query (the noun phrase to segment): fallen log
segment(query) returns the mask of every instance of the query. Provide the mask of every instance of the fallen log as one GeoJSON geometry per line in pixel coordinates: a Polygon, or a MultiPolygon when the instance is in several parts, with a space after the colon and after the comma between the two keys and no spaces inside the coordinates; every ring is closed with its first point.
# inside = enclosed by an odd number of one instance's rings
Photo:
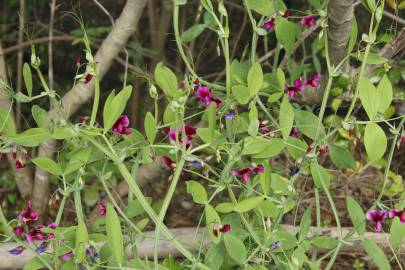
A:
{"type": "MultiPolygon", "coordinates": [[[[192,252],[196,252],[202,247],[206,247],[210,244],[210,240],[206,232],[206,228],[176,228],[170,230],[181,243],[192,252]]],[[[35,256],[33,251],[25,250],[21,255],[11,255],[8,251],[18,246],[18,243],[5,243],[0,245],[0,269],[17,269],[21,268],[30,260],[35,256]]],[[[149,231],[142,236],[138,236],[136,247],[137,253],[140,258],[153,258],[154,235],[154,231],[149,231]]],[[[390,234],[384,233],[365,232],[364,237],[373,241],[385,252],[390,252],[390,248],[388,240],[390,234]]],[[[176,257],[180,257],[182,255],[169,240],[162,238],[159,243],[159,257],[163,258],[170,254],[176,257]]],[[[341,249],[341,253],[355,253],[364,252],[361,243],[360,237],[355,233],[352,237],[351,245],[344,243],[341,249]]],[[[332,237],[337,239],[339,235],[339,230],[335,227],[330,228],[321,228],[320,235],[332,237]]],[[[282,228],[292,234],[299,232],[299,227],[295,227],[291,225],[282,225],[282,228]]],[[[310,236],[316,234],[317,227],[311,227],[309,231],[310,236]]],[[[343,228],[343,235],[347,234],[351,228],[343,228]]],[[[405,240],[401,245],[401,251],[405,249],[405,240]]],[[[129,257],[132,257],[132,253],[129,249],[127,253],[129,257]]],[[[104,243],[102,242],[97,244],[100,248],[104,243]]],[[[52,253],[50,246],[46,252],[52,253]]]]}

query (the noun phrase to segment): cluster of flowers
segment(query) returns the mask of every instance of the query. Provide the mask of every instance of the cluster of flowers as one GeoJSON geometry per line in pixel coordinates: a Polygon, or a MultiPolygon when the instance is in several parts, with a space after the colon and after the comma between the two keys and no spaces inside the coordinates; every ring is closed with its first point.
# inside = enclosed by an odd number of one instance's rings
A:
{"type": "Polygon", "coordinates": [[[213,229],[213,233],[215,237],[217,237],[219,236],[219,232],[223,233],[227,233],[232,231],[232,228],[230,224],[226,224],[222,225],[216,222],[217,223],[214,223],[213,229]]]}
{"type": "MultiPolygon", "coordinates": [[[[31,201],[29,201],[28,206],[26,210],[21,211],[18,217],[19,225],[13,228],[14,236],[21,238],[25,238],[28,243],[32,243],[35,241],[44,241],[36,248],[36,252],[43,253],[46,249],[48,245],[48,240],[54,238],[54,233],[45,233],[40,229],[47,228],[54,230],[57,226],[56,223],[52,223],[46,226],[44,225],[33,225],[33,223],[39,219],[38,213],[32,209],[31,201]]],[[[22,253],[26,248],[22,246],[19,246],[8,251],[14,255],[18,255],[22,253]]]]}
{"type": "MultiPolygon", "coordinates": [[[[303,17],[300,22],[302,26],[311,27],[315,25],[316,23],[316,21],[315,16],[305,16],[307,17],[303,17]]],[[[276,29],[275,28],[275,15],[274,15],[270,17],[263,23],[263,29],[267,30],[267,31],[276,29]]],[[[290,16],[290,13],[287,9],[285,12],[281,14],[282,17],[287,18],[290,16]]]]}
{"type": "Polygon", "coordinates": [[[177,129],[163,128],[164,133],[168,136],[170,142],[172,143],[176,143],[176,135],[180,145],[184,145],[185,142],[185,144],[187,148],[191,146],[193,138],[196,136],[196,128],[186,124],[185,126],[177,129]],[[183,129],[186,141],[184,142],[183,141],[183,129]]]}
{"type": "Polygon", "coordinates": [[[129,127],[129,119],[127,115],[121,115],[113,126],[112,129],[113,132],[118,135],[131,135],[132,133],[130,128],[129,127]]]}
{"type": "Polygon", "coordinates": [[[300,93],[304,91],[305,87],[309,86],[313,88],[317,88],[319,85],[320,75],[321,74],[317,72],[308,78],[304,78],[296,79],[293,84],[291,86],[287,84],[285,86],[285,91],[288,92],[288,93],[290,97],[294,97],[296,93],[300,93]]]}
{"type": "MultiPolygon", "coordinates": [[[[89,245],[86,249],[86,257],[93,261],[96,261],[99,257],[100,259],[100,255],[97,251],[93,246],[89,245]]],[[[75,255],[74,251],[69,251],[69,252],[62,254],[59,258],[63,261],[67,261],[71,260],[74,256],[75,255]]],[[[80,269],[82,269],[81,267],[80,269]]]]}
{"type": "Polygon", "coordinates": [[[399,217],[401,223],[405,223],[405,209],[401,210],[391,209],[390,211],[384,210],[379,210],[375,209],[367,212],[366,216],[367,220],[375,222],[375,230],[379,233],[382,229],[382,221],[387,218],[392,219],[396,217],[399,217]]]}
{"type": "Polygon", "coordinates": [[[250,167],[246,167],[241,169],[233,168],[231,172],[233,176],[235,176],[240,177],[242,181],[246,184],[249,182],[251,177],[264,172],[264,166],[260,164],[259,165],[253,164],[254,165],[250,167]]]}

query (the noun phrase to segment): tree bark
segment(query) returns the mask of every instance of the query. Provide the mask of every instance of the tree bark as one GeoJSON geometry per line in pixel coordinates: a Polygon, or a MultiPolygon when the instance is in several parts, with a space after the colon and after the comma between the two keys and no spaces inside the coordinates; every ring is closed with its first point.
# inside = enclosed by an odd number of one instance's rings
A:
{"type": "MultiPolygon", "coordinates": [[[[99,76],[101,80],[108,70],[112,63],[135,30],[138,22],[142,14],[143,9],[147,0],[127,0],[122,12],[111,32],[102,43],[94,58],[98,63],[99,76]]],[[[65,117],[68,118],[93,97],[94,91],[94,80],[86,84],[79,82],[62,98],[61,102],[62,106],[61,109],[65,117]]],[[[49,196],[49,174],[37,168],[35,174],[35,183],[33,193],[33,208],[41,214],[45,212],[49,196]]],[[[38,156],[52,158],[56,145],[56,141],[52,140],[40,145],[38,152],[38,156]]],[[[52,109],[48,114],[53,121],[58,121],[58,113],[52,109]]]]}
{"type": "MultiPolygon", "coordinates": [[[[20,193],[23,198],[27,198],[30,197],[32,189],[32,172],[30,168],[26,167],[19,169],[15,168],[15,161],[12,157],[11,152],[7,156],[8,159],[14,174],[15,179],[20,193]]],[[[0,86],[0,107],[6,110],[11,110],[12,115],[11,116],[14,120],[14,115],[10,95],[0,86]]],[[[0,79],[7,83],[7,76],[5,60],[2,48],[1,41],[0,44],[0,79]]]]}
{"type": "MultiPolygon", "coordinates": [[[[336,67],[346,56],[348,53],[348,44],[351,34],[352,24],[354,13],[355,0],[330,0],[328,4],[328,34],[329,52],[329,56],[331,61],[331,65],[336,67]]],[[[348,71],[349,65],[349,61],[345,59],[345,63],[341,66],[344,72],[348,71]]]]}

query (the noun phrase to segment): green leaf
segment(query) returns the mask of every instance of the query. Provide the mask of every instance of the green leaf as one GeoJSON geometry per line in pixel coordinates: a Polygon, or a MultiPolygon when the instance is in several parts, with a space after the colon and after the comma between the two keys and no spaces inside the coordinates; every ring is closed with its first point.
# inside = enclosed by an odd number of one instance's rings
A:
{"type": "Polygon", "coordinates": [[[282,17],[278,16],[279,17],[276,17],[275,25],[276,23],[275,30],[276,36],[278,41],[282,44],[288,54],[291,54],[294,50],[294,44],[299,31],[297,25],[293,23],[282,17]]]}
{"type": "Polygon", "coordinates": [[[114,208],[110,203],[107,206],[106,223],[107,241],[110,248],[112,252],[112,256],[115,262],[121,265],[124,259],[124,248],[123,239],[120,222],[117,214],[114,208]]]}
{"type": "MultiPolygon", "coordinates": [[[[139,200],[136,199],[129,202],[128,201],[128,205],[125,209],[125,213],[129,219],[137,216],[143,214],[145,211],[139,200]]],[[[148,200],[149,205],[152,201],[149,197],[148,200]]]]}
{"type": "Polygon", "coordinates": [[[196,24],[192,26],[182,33],[181,39],[182,43],[186,43],[190,42],[196,38],[203,32],[206,27],[206,25],[204,24],[196,24]]]}
{"type": "Polygon", "coordinates": [[[186,182],[187,188],[187,193],[191,194],[195,203],[202,204],[206,204],[208,203],[208,199],[206,191],[203,185],[198,182],[194,181],[188,181],[186,182]]]}
{"type": "Polygon", "coordinates": [[[44,157],[39,157],[32,160],[32,162],[42,170],[46,171],[54,175],[62,175],[63,173],[63,172],[59,165],[52,160],[48,158],[44,157]]]}
{"type": "Polygon", "coordinates": [[[247,212],[257,207],[264,199],[264,197],[260,197],[254,197],[245,199],[237,203],[234,207],[234,211],[241,213],[247,212]]]}
{"type": "Polygon", "coordinates": [[[260,89],[263,83],[263,72],[260,64],[258,63],[254,63],[256,64],[253,64],[248,73],[247,82],[248,83],[249,95],[250,98],[254,97],[258,92],[260,89]]]}
{"type": "MultiPolygon", "coordinates": [[[[32,258],[32,259],[25,263],[22,269],[25,270],[35,270],[42,269],[46,267],[42,261],[37,257],[32,258]]],[[[52,257],[50,256],[52,255],[43,255],[41,256],[45,261],[50,262],[52,257]]]]}
{"type": "Polygon", "coordinates": [[[339,241],[331,237],[325,236],[320,236],[316,237],[311,240],[311,244],[315,245],[317,247],[324,249],[331,249],[336,248],[337,244],[338,246],[339,241]]]}
{"type": "Polygon", "coordinates": [[[127,86],[123,89],[116,95],[115,96],[114,92],[110,94],[106,101],[103,112],[104,122],[104,133],[108,132],[122,114],[129,99],[131,95],[132,91],[132,86],[130,85],[128,86],[127,86]]]}
{"type": "Polygon", "coordinates": [[[21,145],[21,146],[32,147],[38,146],[38,145],[47,140],[50,139],[50,135],[48,131],[46,129],[42,128],[32,128],[27,130],[22,133],[11,136],[10,137],[15,143],[21,145]]]}
{"type": "Polygon", "coordinates": [[[14,96],[14,97],[18,102],[25,103],[31,102],[33,99],[30,97],[26,95],[21,92],[17,92],[14,96]]]}
{"type": "Polygon", "coordinates": [[[31,109],[32,115],[34,119],[38,126],[39,127],[45,127],[48,120],[48,115],[46,111],[42,108],[37,105],[34,105],[31,109]]]}
{"type": "Polygon", "coordinates": [[[221,232],[218,232],[218,237],[215,236],[213,232],[214,232],[214,225],[217,224],[221,224],[221,220],[218,214],[212,206],[208,204],[206,204],[205,207],[206,225],[208,228],[208,233],[212,241],[217,244],[220,242],[220,238],[221,232]]]}
{"type": "Polygon", "coordinates": [[[164,260],[162,264],[164,266],[168,269],[171,270],[181,270],[181,268],[180,266],[172,255],[168,255],[164,260]]]}
{"type": "Polygon", "coordinates": [[[297,159],[305,155],[308,146],[306,142],[302,140],[298,139],[294,137],[289,137],[286,143],[287,150],[290,155],[295,159],[297,159]]]}
{"type": "Polygon", "coordinates": [[[310,228],[311,224],[311,219],[312,209],[312,205],[305,210],[305,211],[301,219],[300,225],[299,236],[299,240],[300,242],[306,238],[310,228]]]}
{"type": "Polygon", "coordinates": [[[330,184],[331,176],[327,171],[326,169],[325,169],[320,165],[314,162],[313,161],[310,165],[310,169],[313,180],[316,187],[323,189],[329,189],[330,184]]]}
{"type": "Polygon", "coordinates": [[[267,139],[262,137],[248,137],[244,139],[244,145],[243,149],[241,153],[243,155],[250,155],[259,153],[263,151],[263,146],[267,144],[270,140],[267,139]]]}
{"type": "Polygon", "coordinates": [[[397,217],[396,216],[393,220],[393,221],[390,228],[390,233],[389,240],[394,251],[401,247],[401,245],[402,241],[405,236],[405,224],[399,221],[401,220],[397,217]]]}
{"type": "Polygon", "coordinates": [[[280,130],[284,140],[288,140],[293,125],[294,119],[294,111],[292,106],[290,103],[287,95],[284,95],[284,97],[281,103],[280,107],[279,120],[280,130]]]}
{"type": "MultiPolygon", "coordinates": [[[[312,113],[313,112],[302,110],[298,110],[298,109],[294,111],[294,115],[297,128],[301,132],[305,135],[314,140],[316,140],[317,129],[318,127],[319,122],[319,118],[312,113]]],[[[326,135],[324,125],[323,127],[322,122],[319,129],[318,138],[320,139],[324,138],[326,135]]]]}
{"type": "Polygon", "coordinates": [[[362,236],[365,233],[366,229],[366,224],[365,222],[366,218],[364,213],[360,205],[350,196],[346,198],[346,203],[348,212],[350,217],[353,224],[353,227],[358,234],[362,236]]]}
{"type": "Polygon", "coordinates": [[[363,240],[362,238],[362,243],[365,250],[369,256],[374,262],[378,267],[381,270],[389,270],[391,269],[390,264],[386,256],[379,246],[372,241],[366,238],[364,238],[363,240]]]}
{"type": "Polygon", "coordinates": [[[280,86],[284,86],[286,84],[286,80],[285,75],[282,69],[278,68],[277,69],[276,73],[278,82],[280,86]]]}
{"type": "Polygon", "coordinates": [[[74,256],[75,263],[79,263],[84,261],[86,258],[86,250],[89,239],[87,228],[85,223],[82,219],[82,221],[80,221],[76,229],[75,242],[75,258],[74,256]]]}
{"type": "Polygon", "coordinates": [[[283,195],[287,195],[291,193],[291,190],[290,181],[286,178],[280,175],[275,173],[271,173],[271,188],[275,193],[283,195]]]}
{"type": "Polygon", "coordinates": [[[360,98],[362,105],[368,116],[370,120],[374,120],[380,106],[380,103],[379,96],[375,87],[368,78],[362,76],[359,80],[359,92],[360,98]]]}
{"type": "Polygon", "coordinates": [[[353,16],[351,32],[348,48],[348,53],[350,53],[352,52],[355,45],[357,41],[358,32],[358,28],[357,21],[355,17],[356,16],[353,16]]]}
{"type": "Polygon", "coordinates": [[[328,146],[330,151],[330,155],[329,155],[332,161],[337,167],[342,168],[350,168],[354,170],[356,170],[356,164],[352,154],[346,147],[335,144],[331,144],[328,146]]]}
{"type": "Polygon", "coordinates": [[[262,190],[265,195],[267,195],[270,193],[271,185],[270,172],[271,170],[269,165],[268,162],[263,162],[264,172],[259,175],[260,183],[262,190]]]}
{"type": "Polygon", "coordinates": [[[250,98],[249,97],[249,90],[246,86],[242,85],[236,85],[232,87],[232,92],[238,103],[244,105],[248,103],[250,98]]]}
{"type": "Polygon", "coordinates": [[[224,241],[226,249],[230,257],[240,264],[244,263],[247,257],[247,251],[242,241],[237,237],[231,234],[225,234],[224,237],[224,241]]]}
{"type": "Polygon", "coordinates": [[[215,103],[213,102],[211,102],[209,107],[207,108],[208,118],[209,136],[211,142],[214,138],[216,125],[216,110],[215,103]]]}
{"type": "Polygon", "coordinates": [[[391,104],[393,98],[393,94],[392,85],[390,81],[387,76],[388,75],[384,75],[379,83],[378,88],[377,86],[377,91],[379,98],[380,103],[378,111],[382,113],[383,113],[388,109],[391,104]]]}
{"type": "Polygon", "coordinates": [[[215,210],[221,213],[228,213],[233,211],[234,210],[234,206],[233,203],[229,202],[225,202],[223,203],[219,203],[215,208],[215,210]]]}
{"type": "Polygon", "coordinates": [[[269,17],[275,13],[273,6],[273,3],[269,0],[247,0],[247,4],[248,8],[253,10],[259,14],[264,16],[268,16],[269,17]]]}
{"type": "Polygon", "coordinates": [[[261,215],[259,216],[261,216],[274,219],[277,218],[280,212],[280,210],[275,203],[271,202],[268,200],[264,200],[263,202],[259,204],[255,210],[261,215]]]}
{"type": "Polygon", "coordinates": [[[285,146],[284,139],[274,138],[270,140],[264,145],[262,145],[262,148],[263,150],[256,154],[252,155],[253,158],[262,159],[267,159],[277,155],[284,149],[285,146]]]}
{"type": "Polygon", "coordinates": [[[366,126],[364,136],[364,143],[366,151],[371,162],[372,161],[376,161],[383,157],[387,147],[387,139],[385,134],[381,127],[377,124],[373,122],[371,122],[366,126]]]}
{"type": "Polygon", "coordinates": [[[32,95],[33,84],[32,79],[32,75],[30,66],[28,63],[24,63],[23,68],[23,77],[24,81],[27,91],[29,97],[33,96],[32,95]]]}
{"type": "Polygon", "coordinates": [[[155,70],[155,74],[154,72],[156,82],[165,94],[167,98],[172,98],[176,96],[178,89],[178,81],[176,76],[168,67],[164,66],[164,64],[160,62],[156,67],[155,70]]]}
{"type": "MultiPolygon", "coordinates": [[[[366,63],[372,65],[378,65],[383,64],[389,61],[388,60],[388,59],[384,57],[374,53],[369,53],[366,60],[366,63]]],[[[363,62],[364,60],[364,53],[360,53],[358,56],[358,59],[363,62]]],[[[357,54],[353,54],[356,56],[357,56],[357,54]]]]}
{"type": "Polygon", "coordinates": [[[209,268],[213,270],[220,270],[223,263],[225,257],[223,245],[219,244],[217,245],[213,244],[215,245],[211,245],[207,252],[206,251],[204,262],[209,268]]]}
{"type": "Polygon", "coordinates": [[[154,141],[156,136],[157,130],[156,122],[152,114],[153,113],[148,112],[146,115],[144,123],[145,132],[149,142],[152,144],[154,141]]]}
{"type": "Polygon", "coordinates": [[[1,133],[7,136],[16,134],[16,129],[14,121],[12,117],[12,108],[8,109],[0,107],[0,133],[1,133]]]}

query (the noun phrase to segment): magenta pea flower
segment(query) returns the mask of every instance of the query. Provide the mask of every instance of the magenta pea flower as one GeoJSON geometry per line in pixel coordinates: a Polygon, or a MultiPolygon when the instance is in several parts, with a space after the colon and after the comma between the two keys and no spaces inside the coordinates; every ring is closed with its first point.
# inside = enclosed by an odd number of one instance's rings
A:
{"type": "Polygon", "coordinates": [[[13,231],[14,235],[18,237],[19,237],[20,235],[21,237],[24,232],[24,228],[22,226],[18,226],[14,228],[13,231]]]}
{"type": "Polygon", "coordinates": [[[329,150],[328,146],[326,145],[322,145],[319,147],[319,151],[320,155],[321,155],[323,156],[328,154],[329,150]]]}
{"type": "Polygon", "coordinates": [[[131,135],[131,130],[129,127],[129,119],[127,115],[121,115],[114,125],[113,125],[112,129],[116,135],[131,135]]]}
{"type": "Polygon", "coordinates": [[[16,169],[20,169],[25,167],[26,166],[24,161],[20,160],[17,160],[15,163],[15,165],[16,169]]]}
{"type": "Polygon", "coordinates": [[[35,251],[40,254],[46,251],[47,248],[49,243],[45,241],[43,242],[42,242],[40,246],[36,248],[36,250],[35,251]]]}
{"type": "Polygon", "coordinates": [[[387,218],[387,211],[385,210],[379,210],[375,209],[367,212],[366,216],[367,220],[376,222],[375,227],[375,231],[380,232],[382,229],[382,221],[387,218]]]}
{"type": "Polygon", "coordinates": [[[306,84],[314,88],[317,88],[319,86],[320,74],[321,73],[317,72],[312,75],[312,76],[307,79],[306,84]]]}
{"type": "MultiPolygon", "coordinates": [[[[56,223],[52,223],[48,225],[47,228],[54,230],[57,228],[57,224],[56,223]]],[[[52,233],[47,233],[47,238],[50,239],[55,237],[56,236],[52,233]]]]}
{"type": "Polygon", "coordinates": [[[10,254],[15,255],[20,255],[25,249],[26,248],[22,246],[18,246],[8,251],[10,254]]]}
{"type": "Polygon", "coordinates": [[[32,209],[32,202],[30,201],[28,201],[28,209],[26,210],[21,211],[18,218],[21,223],[29,225],[30,224],[34,221],[37,221],[39,217],[38,213],[33,210],[32,209]]]}
{"type": "Polygon", "coordinates": [[[259,118],[258,121],[259,119],[259,129],[262,134],[266,134],[270,132],[269,128],[265,125],[269,122],[265,120],[263,120],[259,118]]]}
{"type": "Polygon", "coordinates": [[[405,210],[399,210],[393,209],[391,210],[390,210],[388,215],[390,219],[392,219],[396,217],[400,217],[399,218],[401,222],[401,223],[405,223],[405,210]]]}
{"type": "Polygon", "coordinates": [[[74,254],[73,251],[68,252],[66,253],[61,255],[60,258],[60,259],[64,261],[68,261],[73,258],[74,254]]]}
{"type": "Polygon", "coordinates": [[[259,164],[260,165],[255,165],[252,167],[246,167],[241,169],[237,169],[237,168],[232,169],[231,173],[233,176],[240,177],[245,184],[247,184],[252,176],[259,174],[264,172],[264,168],[263,165],[259,164]]]}
{"type": "Polygon", "coordinates": [[[401,137],[400,138],[397,142],[397,148],[399,151],[401,144],[405,143],[405,130],[403,129],[401,133],[401,137]]]}
{"type": "Polygon", "coordinates": [[[175,167],[175,162],[169,157],[165,155],[165,156],[162,157],[163,161],[165,164],[169,169],[169,170],[173,170],[175,167]]]}
{"type": "Polygon", "coordinates": [[[298,137],[298,128],[296,127],[292,127],[291,131],[290,132],[290,136],[293,137],[298,137]]]}
{"type": "Polygon", "coordinates": [[[216,222],[215,221],[213,228],[213,233],[215,237],[217,237],[219,236],[219,232],[223,233],[227,233],[232,231],[232,228],[230,224],[226,224],[222,225],[216,222]]]}
{"type": "Polygon", "coordinates": [[[315,25],[315,16],[306,16],[301,19],[301,25],[309,27],[311,27],[315,25]]]}
{"type": "Polygon", "coordinates": [[[268,31],[276,29],[275,28],[275,19],[276,18],[272,17],[270,19],[263,23],[263,29],[268,31]]]}
{"type": "Polygon", "coordinates": [[[100,200],[96,203],[98,203],[98,207],[99,207],[97,214],[100,217],[104,217],[106,215],[107,211],[106,207],[102,200],[100,200]]]}
{"type": "Polygon", "coordinates": [[[287,83],[285,86],[285,91],[288,92],[288,93],[290,97],[294,97],[296,93],[300,93],[304,91],[307,81],[307,79],[301,79],[301,78],[295,80],[292,86],[289,86],[287,83]]]}
{"type": "Polygon", "coordinates": [[[83,84],[87,84],[92,80],[93,76],[92,74],[87,74],[84,78],[83,82],[85,83],[83,84]]]}
{"type": "Polygon", "coordinates": [[[210,106],[211,102],[214,102],[216,110],[222,104],[222,100],[217,98],[214,98],[210,89],[206,86],[199,86],[197,89],[196,94],[202,105],[206,107],[210,106]]]}
{"type": "Polygon", "coordinates": [[[287,18],[291,15],[289,10],[286,10],[282,15],[283,18],[287,18]]]}
{"type": "Polygon", "coordinates": [[[34,241],[41,241],[46,239],[45,235],[40,229],[40,227],[37,227],[37,228],[30,231],[26,234],[26,238],[27,242],[32,243],[34,241]]]}
{"type": "MultiPolygon", "coordinates": [[[[168,131],[166,130],[168,137],[171,142],[176,142],[176,135],[177,133],[179,143],[182,145],[183,145],[183,128],[178,128],[180,129],[171,129],[168,131]]],[[[186,140],[186,145],[187,147],[191,146],[192,140],[195,136],[196,134],[196,128],[193,127],[189,125],[185,125],[184,128],[186,140]]]]}

